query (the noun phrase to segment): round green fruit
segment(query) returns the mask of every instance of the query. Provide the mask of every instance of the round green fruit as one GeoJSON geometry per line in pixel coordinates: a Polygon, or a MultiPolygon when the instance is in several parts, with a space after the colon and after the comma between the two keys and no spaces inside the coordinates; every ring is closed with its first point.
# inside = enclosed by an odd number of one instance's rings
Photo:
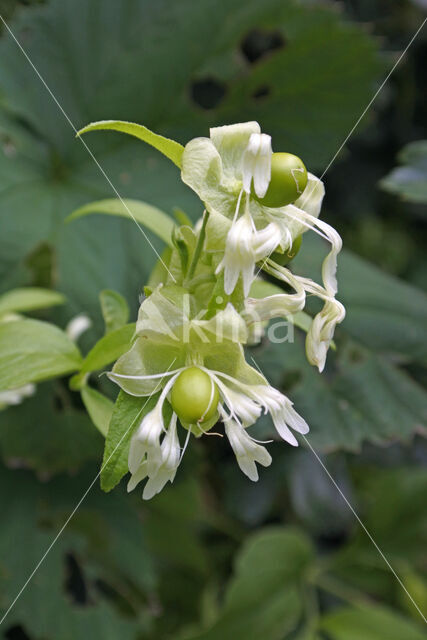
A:
{"type": "Polygon", "coordinates": [[[290,153],[281,152],[272,154],[271,163],[271,179],[266,193],[263,198],[257,198],[258,201],[265,206],[275,208],[285,206],[295,201],[303,192],[307,184],[307,171],[305,166],[300,158],[290,153]]]}
{"type": "Polygon", "coordinates": [[[282,253],[283,252],[276,251],[271,255],[271,259],[279,265],[284,266],[289,262],[296,256],[300,249],[302,242],[302,234],[296,237],[292,244],[291,248],[287,251],[282,253]]]}
{"type": "Polygon", "coordinates": [[[209,375],[197,367],[189,367],[180,373],[173,386],[171,394],[171,403],[174,411],[183,422],[193,424],[198,422],[203,419],[204,422],[210,419],[216,412],[219,401],[219,392],[217,386],[210,377],[209,375]]]}

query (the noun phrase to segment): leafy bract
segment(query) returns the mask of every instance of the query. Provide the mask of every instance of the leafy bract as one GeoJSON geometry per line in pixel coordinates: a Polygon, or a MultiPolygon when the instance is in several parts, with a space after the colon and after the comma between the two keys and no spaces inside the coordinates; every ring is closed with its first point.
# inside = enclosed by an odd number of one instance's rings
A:
{"type": "Polygon", "coordinates": [[[127,199],[108,199],[90,203],[79,208],[72,213],[66,220],[70,222],[81,217],[92,214],[97,213],[123,217],[129,219],[137,224],[141,224],[151,230],[167,244],[172,245],[171,237],[174,226],[173,220],[168,216],[157,208],[146,203],[135,200],[127,199]]]}
{"type": "Polygon", "coordinates": [[[78,349],[68,336],[56,326],[48,323],[29,319],[0,323],[0,389],[12,389],[30,383],[65,375],[79,369],[82,360],[78,349]]]}
{"type": "Polygon", "coordinates": [[[184,148],[181,144],[151,131],[146,127],[136,123],[113,120],[105,120],[92,123],[82,128],[77,134],[79,136],[89,131],[104,130],[111,130],[121,132],[135,137],[154,147],[178,166],[181,167],[181,158],[184,148]]]}

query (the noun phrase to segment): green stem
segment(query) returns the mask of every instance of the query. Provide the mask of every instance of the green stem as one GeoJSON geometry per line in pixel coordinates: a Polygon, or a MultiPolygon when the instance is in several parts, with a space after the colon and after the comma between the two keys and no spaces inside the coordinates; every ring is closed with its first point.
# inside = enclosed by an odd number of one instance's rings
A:
{"type": "Polygon", "coordinates": [[[195,249],[190,267],[186,279],[187,283],[193,276],[204,244],[206,227],[209,216],[209,211],[205,210],[203,217],[202,225],[200,231],[197,243],[195,249]]]}

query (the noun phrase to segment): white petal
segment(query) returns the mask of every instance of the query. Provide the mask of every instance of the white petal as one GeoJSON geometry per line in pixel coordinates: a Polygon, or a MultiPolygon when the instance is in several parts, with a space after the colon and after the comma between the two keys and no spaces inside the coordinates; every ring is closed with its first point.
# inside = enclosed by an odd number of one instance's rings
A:
{"type": "Polygon", "coordinates": [[[271,178],[271,159],[272,155],[271,136],[265,134],[261,134],[261,141],[254,172],[254,189],[256,194],[259,198],[263,198],[267,191],[271,178]]]}
{"type": "Polygon", "coordinates": [[[127,491],[129,492],[133,490],[141,481],[147,477],[147,467],[146,462],[143,462],[136,471],[132,474],[127,486],[127,491]]]}
{"type": "Polygon", "coordinates": [[[224,422],[225,430],[231,446],[236,456],[237,462],[243,473],[253,481],[258,481],[258,473],[255,462],[257,462],[265,467],[270,465],[272,460],[270,455],[266,449],[262,446],[253,441],[244,428],[235,421],[227,418],[224,422]]]}

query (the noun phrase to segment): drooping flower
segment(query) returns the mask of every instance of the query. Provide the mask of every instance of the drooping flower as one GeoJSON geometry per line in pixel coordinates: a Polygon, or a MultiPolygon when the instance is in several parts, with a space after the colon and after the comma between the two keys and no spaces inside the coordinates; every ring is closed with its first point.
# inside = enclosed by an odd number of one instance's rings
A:
{"type": "MultiPolygon", "coordinates": [[[[257,122],[249,122],[210,129],[210,138],[196,138],[186,145],[182,159],[182,179],[199,195],[210,215],[207,227],[206,249],[219,257],[216,273],[224,272],[224,292],[229,295],[242,277],[244,296],[248,297],[251,284],[256,274],[255,265],[293,287],[297,293],[289,303],[302,302],[301,290],[319,297],[324,301],[324,306],[314,319],[307,335],[306,347],[308,360],[322,371],[336,324],[344,319],[345,309],[335,298],[337,290],[336,275],[336,259],[342,244],[339,234],[328,224],[318,219],[325,190],[322,181],[308,172],[306,186],[293,203],[278,207],[266,206],[261,200],[268,187],[272,153],[270,137],[262,133],[257,122]],[[296,240],[307,230],[313,230],[332,245],[322,267],[323,286],[295,275],[272,260],[272,252],[288,252],[296,240]]],[[[245,303],[248,311],[254,310],[255,305],[250,300],[245,303]]]]}
{"type": "Polygon", "coordinates": [[[142,303],[139,315],[136,338],[130,350],[120,358],[108,375],[127,393],[137,396],[149,396],[155,392],[160,392],[155,407],[145,416],[132,437],[129,453],[129,470],[132,475],[129,485],[129,491],[142,480],[147,479],[143,496],[145,500],[161,490],[168,481],[172,482],[183,454],[180,450],[177,429],[177,418],[187,433],[185,448],[191,433],[198,438],[207,433],[219,419],[223,419],[227,435],[237,456],[240,467],[252,479],[258,476],[254,471],[255,462],[268,466],[270,459],[269,453],[251,438],[246,430],[255,423],[262,411],[270,413],[278,434],[295,447],[298,443],[291,430],[302,433],[309,431],[306,423],[294,410],[288,398],[270,386],[264,376],[246,362],[242,344],[245,338],[242,334],[243,319],[230,307],[216,314],[222,318],[220,341],[212,320],[197,320],[196,330],[182,308],[164,296],[165,288],[160,287],[142,303]],[[179,378],[189,371],[191,388],[186,402],[197,401],[199,416],[189,423],[190,412],[186,406],[183,415],[180,411],[180,403],[174,404],[172,391],[179,378]],[[206,387],[204,406],[196,396],[202,385],[196,384],[197,370],[200,377],[207,376],[212,383],[206,387]],[[168,427],[165,423],[165,405],[171,415],[168,427]],[[232,326],[237,322],[241,330],[232,331],[232,326]],[[163,323],[159,322],[159,315],[165,314],[163,323]],[[157,305],[157,313],[153,313],[153,305],[157,305]],[[213,397],[217,406],[211,407],[213,397]],[[203,326],[205,333],[198,333],[203,326]]]}
{"type": "MultiPolygon", "coordinates": [[[[217,271],[224,270],[225,288],[226,293],[231,293],[240,274],[244,276],[245,292],[248,292],[248,282],[253,273],[255,263],[266,258],[275,250],[288,251],[295,239],[307,229],[296,220],[284,219],[283,207],[275,208],[265,206],[260,199],[265,195],[270,182],[272,150],[270,136],[262,133],[257,122],[249,122],[210,129],[210,138],[196,138],[186,145],[182,159],[182,178],[199,196],[210,213],[207,248],[216,251],[226,249],[217,271]],[[218,246],[218,240],[222,236],[223,246],[218,246]]],[[[306,190],[310,195],[310,201],[322,199],[323,195],[316,185],[321,182],[310,173],[306,190]]]]}

